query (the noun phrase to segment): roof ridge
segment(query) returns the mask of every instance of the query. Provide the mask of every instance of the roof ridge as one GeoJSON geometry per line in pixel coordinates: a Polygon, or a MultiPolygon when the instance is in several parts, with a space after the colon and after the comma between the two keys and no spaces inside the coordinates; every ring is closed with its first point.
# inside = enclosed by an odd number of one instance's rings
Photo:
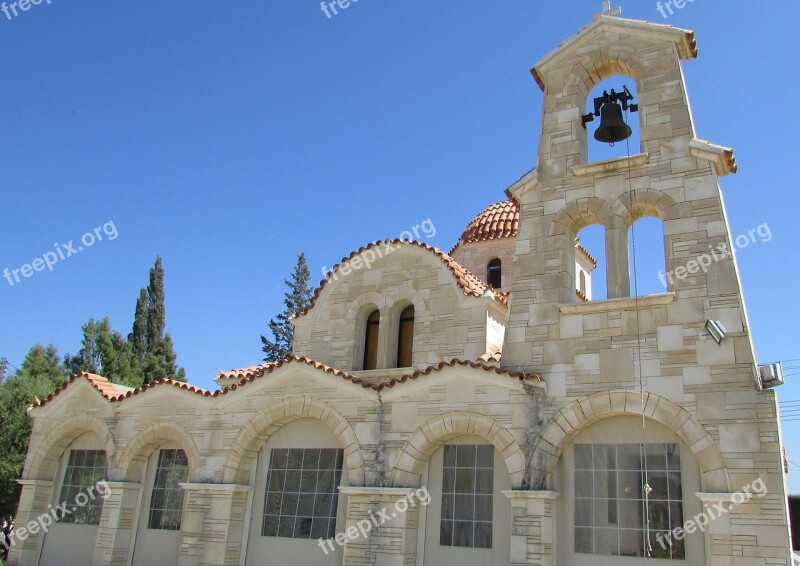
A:
{"type": "MultiPolygon", "coordinates": [[[[443,361],[422,369],[416,369],[412,372],[390,380],[384,383],[372,383],[348,372],[331,367],[307,357],[293,355],[281,360],[260,365],[252,372],[250,367],[243,369],[248,372],[243,375],[238,383],[234,383],[212,392],[187,383],[165,378],[150,382],[125,393],[109,396],[89,379],[87,374],[80,372],[72,376],[44,400],[35,399],[31,407],[40,407],[50,402],[71,384],[83,377],[87,378],[95,389],[109,402],[120,402],[163,385],[170,385],[202,396],[215,398],[236,390],[288,364],[295,363],[303,363],[321,371],[344,379],[362,387],[379,393],[384,389],[390,388],[446,368],[458,366],[474,368],[524,381],[543,381],[539,375],[492,366],[480,360],[476,361],[454,358],[447,362],[443,361]]],[[[233,378],[240,377],[234,374],[238,370],[231,370],[228,377],[233,378]]]]}
{"type": "MultiPolygon", "coordinates": [[[[296,313],[295,317],[305,316],[314,306],[322,290],[330,281],[332,275],[344,264],[350,261],[355,257],[375,247],[397,244],[417,246],[438,256],[453,273],[456,282],[464,291],[464,295],[469,296],[482,297],[486,290],[490,289],[489,285],[478,276],[470,271],[442,249],[414,240],[404,240],[396,238],[392,238],[371,243],[352,252],[349,256],[343,257],[341,261],[333,266],[315,290],[308,307],[296,313]]],[[[508,305],[507,296],[501,296],[495,293],[495,297],[501,304],[508,305]]],[[[390,252],[395,250],[391,248],[390,252]]]]}

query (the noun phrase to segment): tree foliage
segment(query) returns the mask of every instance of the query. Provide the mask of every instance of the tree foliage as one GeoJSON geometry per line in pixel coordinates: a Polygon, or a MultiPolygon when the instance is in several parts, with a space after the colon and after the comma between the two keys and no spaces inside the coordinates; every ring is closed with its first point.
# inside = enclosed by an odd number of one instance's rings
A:
{"type": "Polygon", "coordinates": [[[67,375],[54,346],[36,345],[28,352],[17,373],[8,377],[0,386],[0,518],[15,516],[21,490],[15,481],[21,477],[32,425],[27,409],[33,402],[35,398],[44,399],[63,383],[67,375]]]}
{"type": "Polygon", "coordinates": [[[271,340],[265,336],[261,335],[262,349],[265,355],[264,362],[274,362],[292,355],[294,333],[294,326],[290,320],[294,314],[299,313],[310,305],[312,294],[312,290],[308,285],[310,274],[304,254],[300,252],[297,263],[291,280],[284,280],[288,290],[285,294],[284,302],[285,310],[269,321],[268,327],[273,336],[271,340]]]}
{"type": "Polygon", "coordinates": [[[165,333],[164,272],[160,256],[150,271],[149,286],[141,290],[136,305],[132,330],[127,338],[113,329],[107,317],[100,320],[91,319],[82,326],[83,337],[78,354],[71,356],[67,353],[62,364],[55,347],[36,345],[28,352],[18,372],[0,383],[0,519],[15,516],[21,490],[15,481],[21,477],[31,431],[32,423],[27,411],[35,398],[44,399],[63,383],[68,376],[82,371],[102,375],[114,383],[135,387],[163,377],[185,381],[185,370],[178,367],[171,336],[165,333]]]}
{"type": "Polygon", "coordinates": [[[72,374],[81,371],[99,374],[116,383],[132,387],[137,387],[165,377],[185,382],[185,369],[177,367],[173,344],[170,334],[165,335],[164,272],[161,260],[159,256],[149,274],[149,286],[141,289],[135,307],[133,327],[126,340],[120,333],[112,329],[108,318],[98,321],[91,320],[84,325],[82,347],[76,356],[65,355],[65,363],[72,374]]]}

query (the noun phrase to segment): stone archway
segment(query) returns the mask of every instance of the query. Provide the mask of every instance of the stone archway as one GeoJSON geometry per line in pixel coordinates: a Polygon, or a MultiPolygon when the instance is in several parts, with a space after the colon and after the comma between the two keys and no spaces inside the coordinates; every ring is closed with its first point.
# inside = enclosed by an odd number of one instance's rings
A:
{"type": "Polygon", "coordinates": [[[329,405],[311,397],[303,396],[295,396],[280,399],[271,403],[251,418],[241,430],[229,449],[223,468],[223,482],[249,485],[255,461],[262,446],[267,439],[283,426],[293,421],[304,418],[312,418],[318,420],[333,432],[344,450],[345,462],[347,469],[349,485],[356,486],[364,486],[364,467],[362,451],[354,431],[343,415],[329,405]]]}
{"type": "Polygon", "coordinates": [[[150,425],[140,432],[128,443],[126,448],[120,453],[117,463],[119,477],[128,482],[137,482],[150,454],[160,445],[168,441],[177,442],[184,451],[187,457],[189,468],[189,474],[188,481],[196,481],[198,477],[201,459],[199,450],[194,440],[182,427],[170,422],[157,422],[150,425]]]}
{"type": "Polygon", "coordinates": [[[59,423],[57,427],[46,436],[30,459],[26,467],[25,479],[37,479],[49,481],[53,480],[57,470],[59,460],[65,449],[80,436],[88,432],[92,432],[98,437],[106,452],[108,465],[110,469],[115,461],[116,449],[114,438],[106,424],[97,417],[87,414],[78,414],[67,418],[59,423]]]}
{"type": "Polygon", "coordinates": [[[713,437],[708,432],[689,412],[667,399],[651,393],[626,390],[598,392],[578,399],[563,408],[555,415],[535,446],[531,459],[531,485],[536,489],[552,489],[554,474],[563,450],[577,434],[592,424],[606,418],[623,415],[642,416],[657,422],[672,430],[689,446],[697,461],[701,474],[701,488],[706,492],[730,492],[730,482],[726,465],[719,448],[713,437]]]}
{"type": "Polygon", "coordinates": [[[525,460],[522,450],[510,432],[503,426],[487,416],[470,412],[450,412],[432,418],[415,431],[402,447],[393,467],[391,485],[402,487],[416,487],[420,484],[423,467],[433,453],[449,439],[464,435],[476,435],[493,444],[504,460],[511,478],[512,485],[516,488],[521,487],[524,476],[525,460]]]}

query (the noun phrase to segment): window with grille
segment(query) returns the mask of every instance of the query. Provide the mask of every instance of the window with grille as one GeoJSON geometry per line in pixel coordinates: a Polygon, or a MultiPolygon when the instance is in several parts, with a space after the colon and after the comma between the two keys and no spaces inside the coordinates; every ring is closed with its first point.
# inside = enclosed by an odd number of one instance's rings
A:
{"type": "Polygon", "coordinates": [[[159,454],[158,464],[152,492],[148,528],[162,530],[180,530],[184,497],[183,491],[179,484],[187,481],[188,473],[188,462],[185,452],[180,449],[162,449],[159,454]]]}
{"type": "Polygon", "coordinates": [[[444,450],[444,457],[440,538],[440,545],[444,546],[492,549],[492,536],[494,469],[494,447],[490,445],[445,445],[444,450]]]}
{"type": "Polygon", "coordinates": [[[265,496],[262,536],[281,537],[305,539],[331,538],[335,535],[338,500],[338,487],[340,483],[343,461],[343,449],[272,449],[265,496]]]}
{"type": "Polygon", "coordinates": [[[97,484],[105,480],[106,470],[106,455],[104,450],[70,450],[69,457],[61,490],[59,502],[65,504],[68,511],[59,517],[59,522],[73,524],[99,525],[102,511],[103,497],[98,493],[97,484]]]}
{"type": "Polygon", "coordinates": [[[611,556],[625,556],[685,560],[685,541],[667,536],[669,532],[683,525],[683,515],[679,445],[659,442],[654,444],[575,444],[574,501],[574,551],[578,553],[611,556]]]}

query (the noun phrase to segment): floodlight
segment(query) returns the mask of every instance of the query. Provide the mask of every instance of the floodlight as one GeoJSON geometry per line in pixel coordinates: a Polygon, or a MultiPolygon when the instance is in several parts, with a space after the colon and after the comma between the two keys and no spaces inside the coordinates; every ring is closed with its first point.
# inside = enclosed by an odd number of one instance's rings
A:
{"type": "Polygon", "coordinates": [[[705,324],[705,328],[708,333],[716,342],[719,346],[726,335],[727,331],[723,324],[719,321],[707,320],[705,324]]]}

